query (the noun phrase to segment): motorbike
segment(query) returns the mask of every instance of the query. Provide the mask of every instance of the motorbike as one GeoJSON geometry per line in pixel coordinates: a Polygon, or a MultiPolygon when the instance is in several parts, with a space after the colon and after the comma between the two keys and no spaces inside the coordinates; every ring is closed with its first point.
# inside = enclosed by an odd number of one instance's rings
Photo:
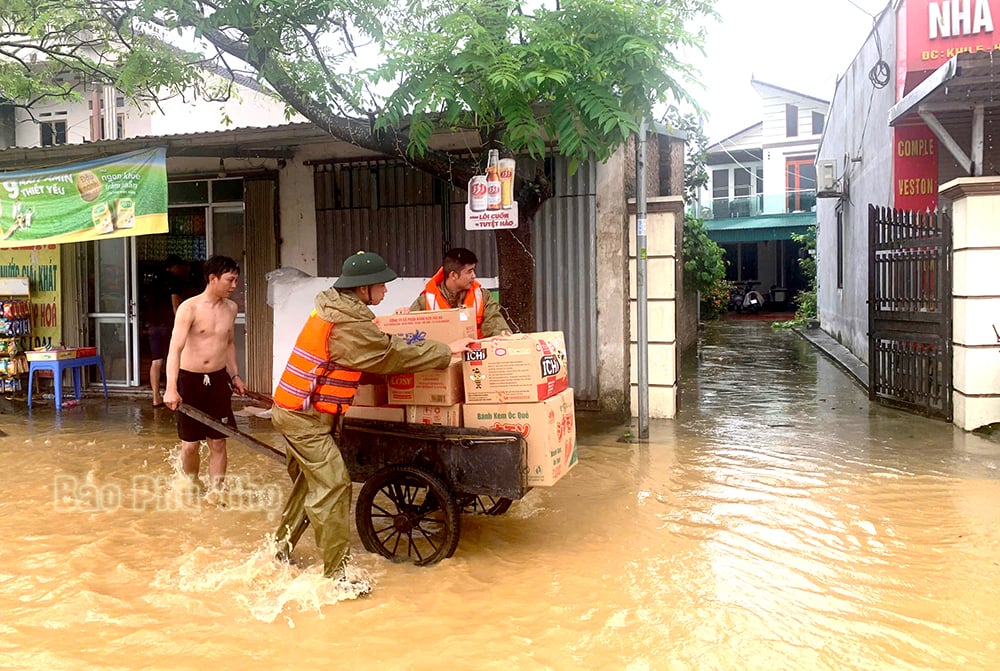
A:
{"type": "Polygon", "coordinates": [[[730,308],[738,312],[745,312],[756,313],[763,309],[765,302],[763,295],[752,287],[760,282],[754,281],[747,281],[741,286],[736,286],[730,295],[730,308]]]}

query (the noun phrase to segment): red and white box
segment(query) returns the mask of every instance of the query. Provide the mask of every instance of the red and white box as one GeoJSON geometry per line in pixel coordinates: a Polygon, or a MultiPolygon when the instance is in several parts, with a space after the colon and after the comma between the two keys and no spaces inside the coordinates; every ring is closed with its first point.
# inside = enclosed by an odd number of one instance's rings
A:
{"type": "Polygon", "coordinates": [[[417,405],[410,405],[405,407],[407,423],[458,427],[462,427],[462,404],[457,404],[449,406],[417,405]]]}
{"type": "Polygon", "coordinates": [[[541,402],[533,403],[508,403],[489,405],[463,405],[463,420],[465,428],[479,428],[517,432],[524,436],[527,444],[528,485],[533,486],[552,486],[578,463],[574,401],[573,389],[569,388],[541,402]]]}
{"type": "Polygon", "coordinates": [[[455,360],[445,369],[435,369],[413,373],[396,374],[387,376],[389,403],[393,405],[425,405],[450,406],[461,402],[463,398],[462,373],[462,361],[455,360]]]}
{"type": "Polygon", "coordinates": [[[569,388],[567,358],[564,334],[558,331],[519,334],[481,340],[471,344],[469,350],[464,353],[463,372],[466,404],[520,403],[540,402],[569,388]]]}

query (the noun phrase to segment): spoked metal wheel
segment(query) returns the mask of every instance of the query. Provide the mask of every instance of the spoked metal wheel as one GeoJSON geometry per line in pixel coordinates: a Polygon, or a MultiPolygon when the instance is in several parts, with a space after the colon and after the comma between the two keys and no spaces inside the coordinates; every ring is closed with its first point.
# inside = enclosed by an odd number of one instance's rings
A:
{"type": "Polygon", "coordinates": [[[484,496],[468,496],[461,499],[462,512],[466,514],[500,515],[506,512],[513,503],[512,499],[502,497],[484,496]]]}
{"type": "Polygon", "coordinates": [[[460,516],[457,502],[439,477],[418,467],[395,465],[382,469],[364,483],[358,497],[356,508],[356,523],[362,543],[367,550],[398,561],[408,561],[420,566],[430,565],[452,555],[457,547],[460,531],[460,516]]]}

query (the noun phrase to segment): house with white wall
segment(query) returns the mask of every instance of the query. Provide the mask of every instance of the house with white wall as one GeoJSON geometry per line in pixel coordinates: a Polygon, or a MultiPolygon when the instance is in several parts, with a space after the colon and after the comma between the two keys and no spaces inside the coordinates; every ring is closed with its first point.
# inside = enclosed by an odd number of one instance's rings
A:
{"type": "Polygon", "coordinates": [[[991,140],[1000,130],[1000,62],[996,57],[1000,36],[1000,0],[890,0],[876,16],[872,30],[835,88],[829,121],[818,153],[821,192],[817,212],[818,308],[821,327],[869,365],[869,398],[951,421],[967,430],[1000,421],[1000,356],[996,328],[1000,302],[995,273],[1000,257],[996,222],[1000,199],[1000,146],[991,140]]]}
{"type": "MultiPolygon", "coordinates": [[[[138,104],[128,100],[112,86],[87,83],[79,86],[80,100],[57,99],[38,102],[30,110],[11,106],[4,112],[0,105],[0,148],[52,146],[106,140],[224,130],[228,128],[263,127],[287,123],[286,106],[279,98],[267,91],[251,78],[238,76],[232,81],[206,71],[202,89],[208,85],[226,93],[211,101],[194,90],[189,94],[166,97],[157,104],[138,104]]],[[[292,120],[303,120],[296,114],[292,120]]]]}
{"type": "Polygon", "coordinates": [[[736,283],[754,282],[757,289],[776,305],[788,305],[795,292],[807,287],[797,264],[801,247],[791,236],[805,233],[815,222],[816,188],[815,156],[824,127],[829,105],[827,101],[753,79],[750,83],[758,95],[760,121],[711,145],[707,151],[708,183],[699,204],[698,214],[704,218],[710,237],[725,249],[727,262],[727,279],[736,283]]]}

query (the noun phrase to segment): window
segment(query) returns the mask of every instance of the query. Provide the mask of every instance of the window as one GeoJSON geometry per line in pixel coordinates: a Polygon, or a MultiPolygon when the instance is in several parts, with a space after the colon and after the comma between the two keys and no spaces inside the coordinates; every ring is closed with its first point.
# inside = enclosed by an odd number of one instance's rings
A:
{"type": "Polygon", "coordinates": [[[712,171],[712,200],[713,218],[722,219],[729,217],[729,169],[721,169],[712,171]]]}
{"type": "Polygon", "coordinates": [[[843,209],[839,206],[836,211],[837,231],[837,289],[843,289],[844,262],[844,228],[843,209]]]}
{"type": "Polygon", "coordinates": [[[751,190],[751,173],[748,169],[738,168],[734,172],[734,197],[730,207],[730,217],[748,217],[752,215],[750,198],[751,190]]]}
{"type": "Polygon", "coordinates": [[[786,159],[786,180],[787,212],[807,212],[812,210],[816,202],[816,177],[815,156],[792,158],[786,159]]]}
{"type": "Polygon", "coordinates": [[[824,124],[825,118],[823,114],[816,112],[812,112],[812,135],[822,135],[824,128],[824,124]]]}
{"type": "Polygon", "coordinates": [[[790,104],[786,104],[786,137],[794,137],[798,136],[798,107],[790,104]]]}
{"type": "Polygon", "coordinates": [[[123,113],[116,114],[116,139],[123,139],[125,136],[124,128],[125,122],[125,116],[123,113]]]}
{"type": "Polygon", "coordinates": [[[65,121],[46,121],[40,123],[40,142],[42,147],[67,144],[67,127],[65,121]]]}

